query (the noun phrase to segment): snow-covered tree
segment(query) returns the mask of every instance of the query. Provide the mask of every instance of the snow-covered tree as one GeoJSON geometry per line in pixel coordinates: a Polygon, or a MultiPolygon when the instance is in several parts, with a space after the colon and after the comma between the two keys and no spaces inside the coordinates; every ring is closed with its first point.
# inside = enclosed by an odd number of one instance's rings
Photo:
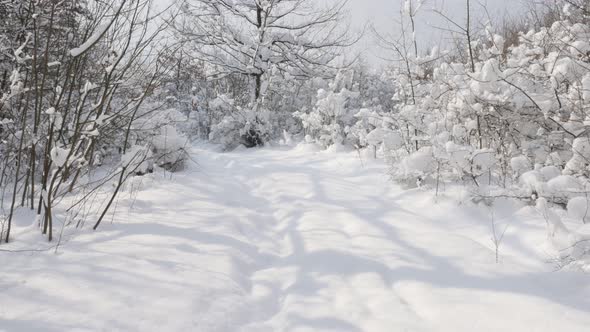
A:
{"type": "Polygon", "coordinates": [[[300,88],[301,83],[317,77],[331,78],[336,74],[335,68],[342,62],[342,50],[353,43],[343,22],[343,11],[344,1],[337,1],[330,5],[318,3],[310,0],[241,0],[237,1],[217,0],[186,0],[180,6],[182,15],[176,20],[176,27],[180,39],[191,53],[195,57],[206,62],[210,68],[208,75],[212,79],[229,76],[242,76],[247,78],[250,83],[248,103],[239,105],[246,114],[239,116],[245,120],[244,127],[250,127],[246,132],[251,143],[260,142],[276,133],[266,131],[269,127],[279,133],[283,131],[272,124],[283,121],[275,116],[280,110],[272,108],[288,105],[290,98],[284,98],[300,88]],[[269,113],[272,118],[264,118],[263,113],[269,113]]]}
{"type": "MultiPolygon", "coordinates": [[[[38,224],[49,239],[53,238],[54,206],[66,195],[82,187],[94,193],[110,179],[117,178],[116,189],[96,221],[97,226],[111,207],[118,190],[127,177],[136,173],[132,166],[123,164],[119,170],[88,183],[91,170],[101,165],[104,158],[110,153],[116,161],[137,143],[140,130],[134,126],[139,118],[144,119],[154,110],[144,108],[146,100],[154,90],[164,69],[157,52],[147,55],[155,49],[162,26],[153,23],[152,1],[132,0],[97,2],[73,1],[2,1],[0,8],[12,24],[0,27],[0,40],[2,61],[0,67],[3,77],[0,92],[0,152],[1,172],[0,185],[8,190],[10,204],[2,237],[7,242],[10,238],[10,226],[17,204],[36,210],[38,224]]],[[[161,152],[164,148],[159,145],[150,148],[161,152]]]]}
{"type": "Polygon", "coordinates": [[[319,89],[317,93],[317,101],[315,106],[311,112],[296,112],[294,115],[302,121],[307,141],[314,141],[325,147],[333,145],[344,145],[349,139],[348,133],[355,120],[354,116],[359,110],[360,106],[358,98],[359,96],[358,87],[353,84],[353,71],[344,71],[339,73],[336,77],[329,85],[329,89],[319,89]]]}

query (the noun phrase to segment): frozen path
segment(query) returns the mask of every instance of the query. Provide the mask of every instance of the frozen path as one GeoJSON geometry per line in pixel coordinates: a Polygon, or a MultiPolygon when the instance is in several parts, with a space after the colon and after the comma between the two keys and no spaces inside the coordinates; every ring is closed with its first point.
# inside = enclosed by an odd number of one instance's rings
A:
{"type": "MultiPolygon", "coordinates": [[[[170,179],[145,177],[142,191],[118,202],[119,216],[96,232],[80,231],[66,241],[57,253],[0,253],[0,331],[422,331],[587,331],[590,324],[590,276],[572,272],[554,272],[543,253],[544,223],[532,208],[500,207],[493,213],[499,225],[511,222],[501,251],[502,263],[496,265],[490,230],[491,211],[441,198],[436,203],[432,194],[418,190],[404,191],[387,180],[386,167],[375,162],[362,166],[355,154],[317,153],[300,148],[291,150],[266,149],[222,154],[196,148],[197,166],[170,179]]],[[[22,228],[16,232],[24,238],[29,230],[22,228]]]]}

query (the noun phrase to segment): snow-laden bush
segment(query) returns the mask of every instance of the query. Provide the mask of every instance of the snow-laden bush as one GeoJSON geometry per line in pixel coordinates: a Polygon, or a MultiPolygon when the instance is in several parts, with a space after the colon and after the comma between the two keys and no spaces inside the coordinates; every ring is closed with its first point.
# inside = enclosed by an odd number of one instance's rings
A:
{"type": "Polygon", "coordinates": [[[241,145],[245,146],[249,148],[263,145],[273,139],[280,139],[283,135],[283,130],[291,131],[292,127],[291,115],[284,112],[279,109],[275,110],[268,109],[265,103],[256,104],[248,103],[244,106],[240,106],[240,102],[224,94],[218,96],[209,102],[209,109],[208,113],[201,112],[197,115],[193,115],[193,119],[200,119],[200,117],[207,117],[210,124],[208,138],[211,142],[222,145],[225,150],[231,150],[241,145]]]}
{"type": "Polygon", "coordinates": [[[537,197],[546,195],[549,192],[547,186],[546,181],[542,173],[538,171],[529,171],[524,173],[520,176],[518,184],[524,191],[524,195],[528,197],[537,197]]]}
{"type": "Polygon", "coordinates": [[[308,113],[302,112],[297,112],[293,115],[301,120],[305,133],[307,142],[315,142],[324,147],[328,147],[332,145],[342,145],[347,144],[354,145],[350,141],[354,136],[350,135],[350,129],[354,124],[356,120],[354,116],[358,111],[357,107],[359,92],[355,91],[352,85],[352,72],[341,72],[330,85],[329,90],[320,89],[317,93],[317,101],[312,111],[308,113]]]}
{"type": "Polygon", "coordinates": [[[158,133],[151,138],[151,145],[153,154],[154,162],[158,166],[170,171],[178,171],[184,168],[187,157],[185,149],[188,144],[187,139],[179,134],[174,126],[170,125],[167,125],[160,128],[158,133]]]}
{"type": "Polygon", "coordinates": [[[121,166],[125,168],[129,172],[141,175],[153,172],[153,156],[150,148],[146,146],[136,145],[131,145],[121,157],[121,166]]]}
{"type": "Polygon", "coordinates": [[[389,159],[394,158],[398,155],[398,151],[404,147],[404,141],[401,134],[389,120],[390,119],[381,113],[371,109],[366,108],[362,108],[354,115],[356,123],[347,129],[347,135],[349,143],[354,145],[356,149],[367,149],[369,154],[374,158],[380,155],[389,159]]]}
{"type": "Polygon", "coordinates": [[[517,177],[533,169],[533,168],[530,161],[529,160],[526,156],[521,155],[511,158],[510,162],[510,166],[512,170],[513,174],[513,176],[517,177]]]}
{"type": "Polygon", "coordinates": [[[542,175],[544,180],[549,181],[561,175],[561,171],[558,167],[554,166],[546,166],[540,168],[539,171],[542,175]]]}
{"type": "Polygon", "coordinates": [[[382,143],[383,137],[386,133],[387,130],[383,122],[382,117],[379,113],[372,109],[366,108],[361,108],[354,116],[354,124],[347,130],[347,134],[351,137],[353,137],[357,148],[372,146],[374,147],[382,143]]]}
{"type": "Polygon", "coordinates": [[[419,186],[422,185],[423,181],[432,176],[437,169],[437,161],[435,157],[433,147],[424,147],[419,150],[402,159],[393,169],[393,176],[397,181],[401,181],[407,184],[411,185],[415,184],[419,186]]]}
{"type": "Polygon", "coordinates": [[[582,183],[578,178],[568,175],[562,175],[552,179],[547,182],[547,189],[546,196],[552,198],[558,202],[562,202],[567,203],[568,200],[574,197],[578,196],[584,191],[584,187],[582,183]]]}
{"type": "Polygon", "coordinates": [[[580,221],[584,223],[590,222],[589,198],[584,196],[575,197],[570,199],[567,204],[567,210],[569,217],[580,221]]]}
{"type": "Polygon", "coordinates": [[[391,112],[382,114],[403,139],[408,157],[393,160],[395,173],[400,180],[407,181],[407,176],[424,177],[441,181],[460,181],[475,186],[499,186],[504,194],[525,199],[543,197],[552,203],[563,205],[588,191],[586,184],[590,175],[590,130],[589,123],[590,95],[584,87],[590,87],[589,57],[586,52],[590,28],[586,23],[572,22],[566,19],[544,27],[524,32],[509,44],[490,27],[486,27],[485,35],[475,37],[473,58],[456,56],[450,61],[435,50],[425,55],[402,52],[396,55],[402,58],[397,69],[396,92],[391,112]],[[415,165],[412,160],[425,157],[424,151],[430,151],[424,165],[415,165]],[[413,173],[408,163],[418,168],[413,173]]]}
{"type": "Polygon", "coordinates": [[[571,247],[574,241],[573,237],[571,233],[564,224],[559,216],[550,207],[546,199],[544,198],[539,198],[536,203],[536,207],[546,221],[547,229],[547,237],[550,243],[558,250],[569,248],[571,247]]]}
{"type": "Polygon", "coordinates": [[[586,137],[579,137],[575,139],[574,138],[572,146],[573,157],[566,163],[564,173],[567,174],[572,174],[583,175],[587,177],[590,175],[590,138],[586,137]]]}
{"type": "Polygon", "coordinates": [[[243,109],[238,107],[234,112],[228,115],[224,116],[220,122],[212,126],[209,138],[212,142],[220,144],[227,150],[233,149],[240,145],[250,147],[261,146],[268,140],[272,133],[271,114],[267,111],[248,109],[243,109]]]}
{"type": "MultiPolygon", "coordinates": [[[[150,163],[154,165],[170,171],[177,171],[183,169],[187,158],[187,153],[185,150],[188,144],[187,134],[190,134],[190,127],[187,123],[187,115],[174,108],[170,108],[153,113],[142,113],[140,117],[133,127],[133,131],[130,140],[133,144],[145,146],[150,149],[150,163]]],[[[151,100],[149,106],[145,112],[150,112],[150,108],[159,105],[158,100],[151,100]]]]}

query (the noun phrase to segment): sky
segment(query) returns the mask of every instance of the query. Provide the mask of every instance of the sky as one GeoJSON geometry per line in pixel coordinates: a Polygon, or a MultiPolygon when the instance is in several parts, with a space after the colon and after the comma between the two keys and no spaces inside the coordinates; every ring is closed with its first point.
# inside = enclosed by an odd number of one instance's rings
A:
{"type": "MultiPolygon", "coordinates": [[[[416,20],[417,39],[420,52],[424,52],[437,45],[442,50],[451,45],[449,34],[441,31],[438,27],[448,27],[448,25],[440,15],[435,13],[433,9],[440,11],[459,22],[465,22],[465,0],[411,0],[414,2],[425,1],[417,15],[416,20]]],[[[363,27],[370,23],[382,35],[390,34],[395,35],[399,30],[399,23],[400,10],[406,0],[348,0],[347,8],[353,31],[361,31],[363,27]]],[[[502,17],[506,15],[517,15],[522,12],[524,1],[534,1],[532,0],[471,0],[471,10],[474,24],[484,24],[487,20],[483,6],[487,7],[487,12],[493,17],[502,17]]],[[[367,28],[362,40],[357,44],[356,48],[363,53],[368,62],[375,65],[379,65],[385,62],[379,58],[384,57],[383,50],[378,47],[373,33],[367,28]]],[[[155,0],[156,5],[167,5],[180,0],[155,0]]],[[[311,0],[311,2],[318,1],[318,3],[344,0],[311,0]]]]}
{"type": "MultiPolygon", "coordinates": [[[[449,17],[461,23],[465,22],[466,11],[465,6],[466,0],[426,0],[417,15],[416,26],[418,44],[420,51],[425,51],[436,45],[443,49],[449,44],[449,34],[436,27],[448,28],[448,24],[439,14],[435,13],[433,9],[444,12],[449,17]]],[[[349,15],[355,29],[359,30],[365,23],[372,24],[381,35],[389,34],[395,35],[399,29],[400,10],[406,0],[348,0],[349,15]]],[[[475,0],[471,0],[471,11],[473,18],[473,24],[481,25],[487,21],[486,11],[483,6],[487,7],[487,12],[493,17],[502,17],[506,15],[514,16],[521,12],[524,5],[521,0],[475,0]]],[[[369,62],[376,63],[383,62],[379,59],[382,52],[376,44],[374,36],[371,32],[367,31],[358,46],[359,50],[363,50],[369,62]]]]}

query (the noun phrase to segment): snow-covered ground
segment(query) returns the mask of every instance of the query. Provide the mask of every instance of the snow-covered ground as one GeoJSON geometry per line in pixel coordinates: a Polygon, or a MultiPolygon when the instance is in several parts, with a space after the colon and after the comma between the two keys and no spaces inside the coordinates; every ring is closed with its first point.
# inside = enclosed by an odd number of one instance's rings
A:
{"type": "MultiPolygon", "coordinates": [[[[292,149],[280,148],[218,153],[206,148],[194,148],[197,165],[182,173],[143,177],[142,191],[121,197],[117,216],[95,232],[86,229],[67,235],[58,250],[13,252],[0,251],[0,331],[403,331],[588,331],[590,324],[590,279],[587,274],[555,269],[545,248],[545,222],[534,208],[501,203],[493,209],[477,207],[448,190],[446,199],[419,189],[405,190],[388,181],[386,165],[376,162],[361,162],[355,153],[316,152],[307,145],[292,149]],[[510,223],[500,250],[500,263],[496,264],[491,229],[492,214],[499,230],[510,223]]],[[[0,250],[18,250],[39,242],[27,240],[32,228],[16,227],[15,241],[0,250]]]]}

